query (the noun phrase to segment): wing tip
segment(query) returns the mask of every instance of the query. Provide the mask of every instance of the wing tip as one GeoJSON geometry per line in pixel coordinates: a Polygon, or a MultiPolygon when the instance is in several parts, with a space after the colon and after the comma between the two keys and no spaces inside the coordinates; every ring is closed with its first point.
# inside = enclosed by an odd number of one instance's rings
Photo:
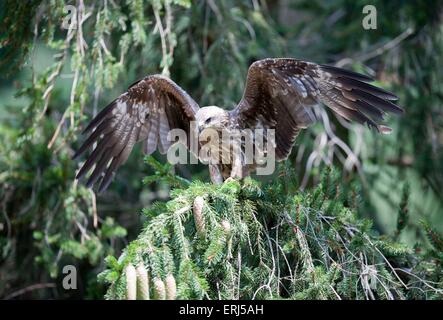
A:
{"type": "Polygon", "coordinates": [[[392,112],[396,114],[403,114],[405,113],[405,109],[402,107],[398,105],[393,103],[394,106],[395,104],[396,108],[394,108],[392,112]]]}
{"type": "Polygon", "coordinates": [[[390,127],[382,125],[379,125],[378,127],[378,131],[383,134],[386,135],[387,135],[391,134],[393,130],[390,127]]]}
{"type": "Polygon", "coordinates": [[[87,188],[92,188],[96,182],[98,178],[97,176],[97,178],[93,175],[91,175],[88,180],[86,184],[85,184],[87,188]]]}
{"type": "Polygon", "coordinates": [[[75,153],[71,156],[71,160],[75,160],[79,158],[77,157],[79,157],[81,153],[80,154],[79,150],[75,151],[75,153]]]}
{"type": "Polygon", "coordinates": [[[319,64],[320,68],[322,70],[338,76],[340,75],[354,79],[366,82],[373,82],[375,79],[369,76],[353,71],[338,67],[328,65],[324,64],[319,64]]]}
{"type": "Polygon", "coordinates": [[[111,176],[106,179],[106,177],[104,177],[100,184],[99,188],[98,189],[97,193],[100,194],[106,190],[107,190],[109,186],[113,180],[115,175],[114,171],[111,176]]]}
{"type": "Polygon", "coordinates": [[[81,180],[87,172],[87,170],[85,168],[85,164],[84,164],[77,173],[75,177],[76,180],[81,180]]]}

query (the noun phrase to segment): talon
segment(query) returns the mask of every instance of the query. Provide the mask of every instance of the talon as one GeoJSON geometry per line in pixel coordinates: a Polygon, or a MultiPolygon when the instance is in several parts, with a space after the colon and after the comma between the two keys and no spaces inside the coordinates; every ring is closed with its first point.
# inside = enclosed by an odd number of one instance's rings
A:
{"type": "Polygon", "coordinates": [[[237,181],[232,177],[228,177],[224,182],[225,183],[229,183],[230,182],[237,181]]]}

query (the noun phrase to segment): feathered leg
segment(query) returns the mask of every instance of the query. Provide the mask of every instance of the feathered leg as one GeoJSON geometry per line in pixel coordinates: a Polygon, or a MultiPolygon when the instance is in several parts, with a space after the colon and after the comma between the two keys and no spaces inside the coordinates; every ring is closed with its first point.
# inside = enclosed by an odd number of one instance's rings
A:
{"type": "Polygon", "coordinates": [[[233,160],[232,162],[232,166],[230,174],[230,177],[236,179],[241,179],[248,175],[249,174],[247,166],[244,165],[245,161],[244,160],[244,156],[240,149],[238,148],[239,149],[234,149],[234,151],[232,155],[233,160]]]}
{"type": "Polygon", "coordinates": [[[209,172],[212,183],[217,184],[222,184],[223,182],[223,178],[220,167],[219,165],[215,165],[209,164],[208,166],[209,168],[209,172]]]}

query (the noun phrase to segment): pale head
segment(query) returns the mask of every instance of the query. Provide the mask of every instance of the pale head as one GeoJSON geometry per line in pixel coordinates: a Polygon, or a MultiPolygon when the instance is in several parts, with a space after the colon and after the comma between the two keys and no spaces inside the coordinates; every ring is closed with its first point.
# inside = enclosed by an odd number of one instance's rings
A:
{"type": "Polygon", "coordinates": [[[228,122],[228,112],[225,110],[216,106],[206,106],[201,108],[200,108],[196,114],[196,119],[197,125],[199,132],[207,128],[220,129],[225,128],[228,122]]]}

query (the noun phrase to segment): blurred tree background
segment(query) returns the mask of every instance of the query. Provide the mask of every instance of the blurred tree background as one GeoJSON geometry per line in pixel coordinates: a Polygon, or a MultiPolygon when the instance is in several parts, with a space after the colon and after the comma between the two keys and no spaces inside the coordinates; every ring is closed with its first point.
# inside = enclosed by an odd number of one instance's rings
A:
{"type": "MultiPolygon", "coordinates": [[[[22,1],[5,0],[0,3],[0,189],[0,298],[103,298],[106,286],[97,282],[97,274],[104,270],[106,255],[118,255],[128,242],[136,238],[146,218],[139,213],[155,201],[169,199],[170,183],[160,180],[145,186],[141,180],[154,172],[145,163],[139,147],[130,157],[106,192],[97,196],[73,179],[80,164],[70,159],[82,140],[80,133],[89,119],[136,80],[148,74],[161,73],[169,76],[191,94],[200,105],[218,105],[231,109],[241,97],[248,66],[255,60],[267,57],[291,57],[335,65],[366,73],[377,79],[377,84],[396,93],[406,113],[400,117],[391,117],[387,121],[394,131],[391,135],[379,135],[360,126],[348,124],[320,108],[315,109],[319,122],[300,135],[288,163],[297,173],[295,178],[299,189],[312,190],[319,182],[324,168],[333,165],[340,173],[344,191],[358,189],[362,196],[357,208],[358,216],[373,220],[373,232],[402,242],[423,256],[430,252],[429,235],[437,237],[443,230],[443,74],[439,68],[443,61],[443,18],[442,3],[438,1],[371,1],[377,10],[377,30],[365,30],[362,26],[364,1],[276,0],[233,1],[229,0],[182,0],[22,1]],[[67,291],[61,288],[62,266],[75,265],[79,271],[79,290],[67,291]]],[[[188,179],[208,181],[206,166],[180,166],[175,168],[177,174],[188,179]]]]}

